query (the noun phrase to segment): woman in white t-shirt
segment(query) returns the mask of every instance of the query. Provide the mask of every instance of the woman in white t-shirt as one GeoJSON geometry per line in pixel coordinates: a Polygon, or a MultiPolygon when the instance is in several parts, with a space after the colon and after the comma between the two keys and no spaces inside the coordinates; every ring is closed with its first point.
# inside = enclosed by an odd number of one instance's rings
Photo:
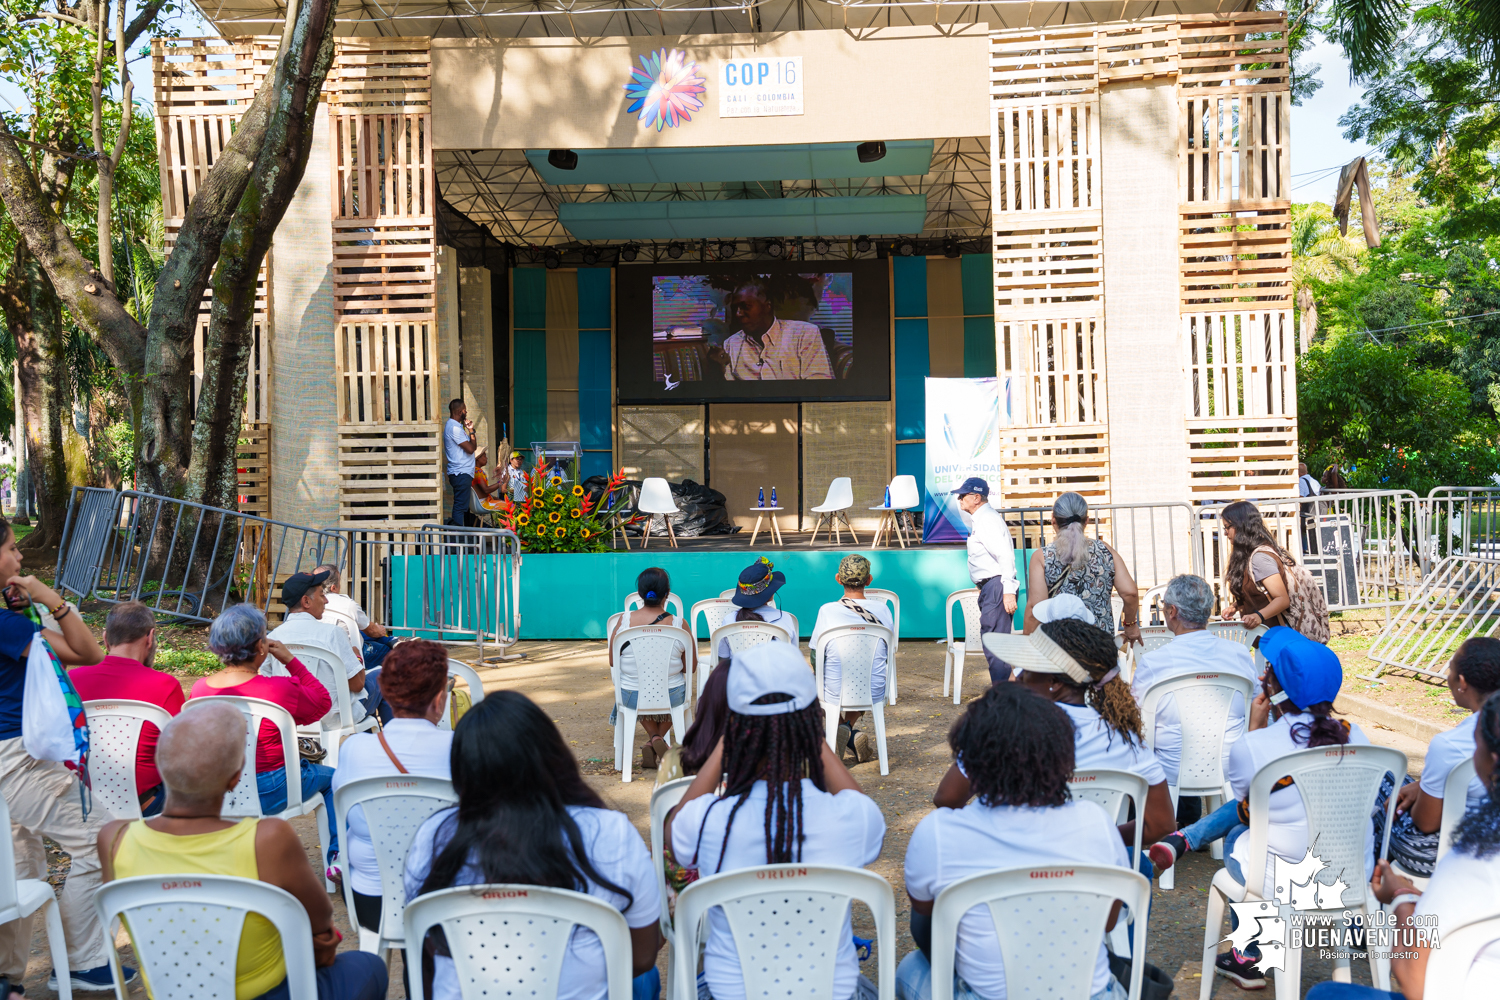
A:
{"type": "MultiPolygon", "coordinates": [[[[835,579],[844,589],[843,599],[821,605],[810,639],[810,646],[816,646],[822,633],[841,626],[872,624],[895,630],[885,602],[866,598],[865,590],[873,580],[870,561],[862,555],[850,554],[841,560],[835,579]]],[[[875,759],[877,751],[868,734],[855,727],[863,712],[843,712],[838,729],[835,751],[841,757],[846,746],[852,746],[857,763],[875,759]]],[[[823,700],[836,705],[842,692],[842,669],[837,642],[825,648],[823,658],[823,700]]],[[[877,643],[871,670],[871,703],[880,703],[886,696],[888,651],[884,640],[877,643]]]]}
{"type": "MultiPolygon", "coordinates": [[[[756,646],[735,657],[727,687],[729,715],[725,736],[667,820],[666,837],[679,864],[696,868],[702,877],[760,865],[792,862],[863,867],[879,858],[886,826],[879,807],[867,796],[827,744],[813,676],[799,652],[788,643],[774,642],[756,646]]],[[[700,982],[716,1000],[745,1000],[745,986],[735,941],[721,908],[711,909],[700,982]]],[[[847,913],[838,948],[831,1000],[874,995],[874,987],[861,977],[847,913]]]]}
{"type": "Polygon", "coordinates": [[[1434,925],[1440,940],[1463,926],[1500,914],[1500,798],[1497,794],[1497,771],[1500,767],[1500,695],[1490,695],[1477,712],[1472,757],[1483,792],[1478,802],[1472,802],[1456,830],[1450,850],[1436,866],[1425,890],[1417,889],[1410,880],[1394,873],[1388,863],[1380,861],[1370,886],[1382,904],[1393,904],[1400,939],[1391,941],[1391,971],[1402,992],[1394,993],[1342,983],[1321,983],[1309,992],[1306,1000],[1480,1000],[1495,997],[1500,978],[1500,939],[1482,946],[1469,970],[1462,994],[1431,998],[1425,991],[1425,979],[1433,948],[1429,939],[1418,936],[1415,928],[1434,925]]]}
{"type": "MultiPolygon", "coordinates": [[[[905,860],[906,889],[912,905],[911,932],[920,949],[905,956],[896,972],[897,1000],[928,1000],[931,996],[931,912],[941,890],[966,877],[1000,869],[1079,864],[1130,867],[1127,852],[1110,817],[1097,803],[1070,799],[1068,780],[1074,770],[1073,722],[1063,711],[1020,684],[997,684],[969,704],[948,735],[956,762],[962,759],[975,799],[959,809],[939,808],[922,819],[912,834],[905,860]]],[[[970,908],[959,921],[953,994],[956,1000],[1005,1000],[1008,994],[1005,967],[988,905],[970,908]]],[[[1090,994],[1092,1000],[1124,996],[1126,991],[1110,974],[1104,942],[1101,935],[1090,994]]],[[[1112,927],[1120,911],[1118,902],[1108,924],[1112,927]]]]}
{"type": "MultiPolygon", "coordinates": [[[[669,576],[663,568],[649,567],[638,574],[637,587],[643,606],[622,615],[610,637],[609,652],[611,666],[616,668],[620,682],[620,696],[627,708],[635,708],[638,701],[638,677],[635,656],[628,641],[620,651],[618,663],[613,659],[613,636],[624,628],[662,624],[681,629],[682,634],[674,645],[668,679],[669,704],[675,707],[685,704],[688,666],[696,666],[697,643],[692,642],[686,621],[665,611],[664,606],[671,589],[669,576]]],[[[669,750],[665,737],[671,726],[671,716],[666,714],[640,715],[637,719],[648,735],[648,741],[641,749],[641,767],[653,770],[669,750]]],[[[612,706],[608,724],[615,725],[617,708],[612,706]]]]}
{"type": "MultiPolygon", "coordinates": [[[[452,778],[460,805],[437,812],[420,827],[409,850],[404,877],[407,903],[423,894],[461,885],[516,883],[562,888],[586,893],[619,908],[631,930],[633,969],[638,988],[659,996],[656,956],[660,946],[660,902],[649,850],[626,814],[609,809],[582,777],[575,758],[550,717],[519,692],[504,690],[491,693],[463,716],[453,733],[452,778]]],[[[597,936],[589,929],[575,928],[560,971],[558,1000],[604,1000],[608,993],[604,952],[597,936]]],[[[436,947],[433,1000],[459,1000],[460,992],[453,961],[440,931],[434,930],[427,939],[436,947]]],[[[408,954],[419,954],[416,942],[408,954]]]]}

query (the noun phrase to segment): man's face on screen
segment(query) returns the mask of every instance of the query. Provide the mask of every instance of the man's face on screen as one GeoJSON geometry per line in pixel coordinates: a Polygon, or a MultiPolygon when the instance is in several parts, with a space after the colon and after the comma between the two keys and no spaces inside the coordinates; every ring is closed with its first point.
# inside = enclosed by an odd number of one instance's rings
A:
{"type": "Polygon", "coordinates": [[[758,338],[766,332],[774,321],[775,317],[772,305],[760,287],[752,285],[737,289],[732,300],[732,315],[734,320],[744,332],[758,338]]]}

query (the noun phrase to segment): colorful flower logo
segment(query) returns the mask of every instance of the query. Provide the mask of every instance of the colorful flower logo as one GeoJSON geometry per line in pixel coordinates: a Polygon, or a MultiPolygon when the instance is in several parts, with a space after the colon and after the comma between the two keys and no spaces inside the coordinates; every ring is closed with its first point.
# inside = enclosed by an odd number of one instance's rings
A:
{"type": "Polygon", "coordinates": [[[624,87],[629,101],[627,113],[637,114],[642,127],[654,127],[658,132],[667,127],[676,127],[691,121],[691,113],[703,108],[701,97],[706,91],[705,80],[694,61],[690,61],[682,50],[660,49],[639,57],[640,67],[631,69],[630,80],[624,87]]]}

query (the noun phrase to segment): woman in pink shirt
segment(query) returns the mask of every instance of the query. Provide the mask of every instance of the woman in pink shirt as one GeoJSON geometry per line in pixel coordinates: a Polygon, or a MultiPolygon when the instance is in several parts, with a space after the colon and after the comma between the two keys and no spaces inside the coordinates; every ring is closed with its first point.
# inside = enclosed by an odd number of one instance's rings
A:
{"type": "MultiPolygon", "coordinates": [[[[232,605],[212,622],[208,647],[226,664],[219,672],[196,680],[188,697],[231,696],[256,698],[276,703],[288,711],[297,725],[310,725],[321,720],[332,708],[331,697],[325,686],[278,641],[267,637],[267,621],[260,610],[248,604],[232,605]],[[267,677],[257,672],[269,654],[285,666],[291,677],[267,677]]],[[[262,811],[273,816],[287,807],[287,770],[279,732],[273,723],[263,720],[258,736],[255,769],[262,811]]],[[[330,786],[335,769],[298,758],[303,802],[318,794],[324,794],[326,820],[330,825],[328,866],[332,865],[339,849],[333,826],[330,786]]]]}

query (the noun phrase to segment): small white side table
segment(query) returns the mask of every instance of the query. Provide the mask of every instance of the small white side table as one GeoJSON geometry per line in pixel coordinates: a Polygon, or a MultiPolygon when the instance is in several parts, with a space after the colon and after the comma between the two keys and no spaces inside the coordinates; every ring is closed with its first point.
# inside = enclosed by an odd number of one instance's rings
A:
{"type": "Polygon", "coordinates": [[[769,533],[773,544],[784,545],[777,521],[777,513],[784,509],[779,506],[771,507],[754,507],[749,509],[758,516],[752,534],[750,545],[754,546],[763,521],[769,518],[769,533]]]}

